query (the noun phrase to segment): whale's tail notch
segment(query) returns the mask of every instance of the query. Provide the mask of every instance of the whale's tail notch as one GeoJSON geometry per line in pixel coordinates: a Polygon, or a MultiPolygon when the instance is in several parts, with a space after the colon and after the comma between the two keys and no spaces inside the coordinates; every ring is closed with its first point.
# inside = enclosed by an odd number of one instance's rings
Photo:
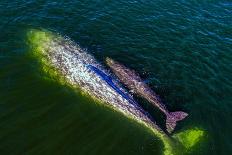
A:
{"type": "Polygon", "coordinates": [[[166,128],[169,133],[170,133],[175,129],[177,121],[180,121],[187,117],[189,115],[186,113],[181,111],[177,111],[175,112],[171,112],[167,114],[166,123],[166,128]]]}

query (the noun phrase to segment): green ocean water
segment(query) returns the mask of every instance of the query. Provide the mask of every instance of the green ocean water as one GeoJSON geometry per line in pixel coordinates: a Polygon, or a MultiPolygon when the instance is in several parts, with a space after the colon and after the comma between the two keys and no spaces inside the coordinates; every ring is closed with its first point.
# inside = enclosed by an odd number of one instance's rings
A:
{"type": "MultiPolygon", "coordinates": [[[[0,151],[1,155],[105,155],[159,155],[163,153],[162,142],[138,124],[128,119],[123,116],[97,104],[92,100],[71,89],[45,77],[38,69],[37,60],[30,57],[26,33],[31,29],[46,29],[70,38],[93,55],[103,64],[106,57],[110,57],[137,71],[143,78],[160,96],[164,102],[171,111],[182,110],[189,113],[189,117],[178,124],[176,132],[196,127],[204,130],[205,134],[202,139],[190,154],[197,155],[225,155],[232,154],[232,94],[232,14],[232,3],[227,0],[181,0],[177,1],[165,0],[133,0],[103,1],[93,0],[72,1],[62,0],[58,1],[46,0],[14,0],[10,1],[0,0],[0,7],[0,151]]],[[[137,100],[156,120],[163,129],[165,117],[156,109],[140,98],[136,97],[137,100]]]]}

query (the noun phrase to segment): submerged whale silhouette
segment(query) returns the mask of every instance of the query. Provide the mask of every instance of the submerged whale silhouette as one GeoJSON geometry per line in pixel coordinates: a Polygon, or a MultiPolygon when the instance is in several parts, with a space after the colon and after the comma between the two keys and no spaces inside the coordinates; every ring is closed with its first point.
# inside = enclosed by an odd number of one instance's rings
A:
{"type": "Polygon", "coordinates": [[[152,131],[154,135],[162,140],[164,148],[164,155],[178,154],[182,154],[189,151],[200,139],[204,133],[201,129],[195,128],[183,131],[171,136],[166,134],[149,116],[133,99],[118,83],[113,81],[110,77],[110,75],[106,69],[100,64],[89,54],[69,39],[44,30],[30,30],[28,33],[28,38],[33,57],[35,57],[40,62],[41,68],[45,73],[51,76],[61,83],[69,85],[74,89],[79,89],[86,94],[96,100],[101,104],[105,105],[115,111],[119,112],[128,118],[131,119],[152,131]]]}
{"type": "Polygon", "coordinates": [[[146,99],[150,102],[155,106],[159,108],[166,116],[166,127],[168,132],[171,133],[174,129],[176,125],[176,122],[181,120],[188,116],[188,114],[184,112],[180,111],[173,112],[169,112],[165,105],[162,102],[156,93],[146,84],[143,81],[139,76],[134,70],[131,70],[122,64],[109,58],[106,58],[106,60],[107,64],[116,75],[122,83],[126,85],[130,90],[146,99]]]}

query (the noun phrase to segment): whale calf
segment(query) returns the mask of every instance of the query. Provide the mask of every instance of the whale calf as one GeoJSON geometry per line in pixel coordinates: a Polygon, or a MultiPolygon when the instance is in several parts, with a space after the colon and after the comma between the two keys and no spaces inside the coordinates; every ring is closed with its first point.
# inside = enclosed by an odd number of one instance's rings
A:
{"type": "Polygon", "coordinates": [[[75,90],[81,90],[86,96],[90,96],[100,104],[105,105],[113,110],[122,114],[126,117],[133,120],[151,131],[154,135],[162,140],[164,148],[164,154],[167,155],[183,153],[183,150],[188,150],[198,142],[200,137],[203,135],[203,131],[197,128],[186,130],[171,136],[165,133],[155,122],[133,99],[124,89],[120,87],[120,84],[114,81],[111,77],[108,71],[89,54],[72,41],[69,39],[45,30],[30,30],[28,33],[28,42],[30,46],[30,50],[34,58],[38,60],[42,70],[47,74],[58,80],[57,81],[70,86],[75,90]]]}
{"type": "Polygon", "coordinates": [[[166,116],[166,127],[168,132],[171,133],[174,129],[176,125],[176,122],[181,120],[188,116],[188,114],[184,112],[180,111],[173,112],[169,112],[165,105],[162,102],[156,93],[146,84],[143,81],[139,76],[134,70],[131,70],[124,65],[120,63],[109,58],[106,58],[106,61],[108,65],[111,69],[116,75],[122,83],[123,83],[131,90],[135,93],[141,96],[146,99],[150,102],[155,106],[159,108],[166,116]]]}

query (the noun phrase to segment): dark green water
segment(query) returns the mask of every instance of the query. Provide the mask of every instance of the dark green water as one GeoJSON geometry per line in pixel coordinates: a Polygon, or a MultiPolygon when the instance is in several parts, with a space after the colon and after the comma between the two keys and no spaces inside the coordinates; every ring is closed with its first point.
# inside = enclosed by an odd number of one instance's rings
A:
{"type": "MultiPolygon", "coordinates": [[[[96,104],[92,100],[74,92],[69,88],[60,85],[54,81],[48,80],[39,72],[35,60],[28,57],[28,46],[26,40],[26,32],[32,28],[44,28],[68,36],[95,56],[100,62],[104,63],[104,58],[108,56],[121,62],[136,70],[152,88],[156,91],[171,110],[185,110],[191,115],[177,126],[177,131],[197,127],[206,131],[201,143],[195,147],[191,154],[210,155],[224,155],[232,154],[232,81],[232,3],[228,0],[181,0],[177,1],[165,0],[142,0],[92,1],[88,0],[76,1],[69,1],[61,0],[57,2],[50,0],[17,0],[0,0],[0,123],[0,155],[34,155],[38,154],[87,155],[107,155],[111,154],[148,155],[162,154],[162,143],[148,131],[122,116],[96,104]]],[[[137,98],[143,107],[153,115],[162,127],[164,122],[164,116],[150,106],[144,100],[137,98]]]]}

